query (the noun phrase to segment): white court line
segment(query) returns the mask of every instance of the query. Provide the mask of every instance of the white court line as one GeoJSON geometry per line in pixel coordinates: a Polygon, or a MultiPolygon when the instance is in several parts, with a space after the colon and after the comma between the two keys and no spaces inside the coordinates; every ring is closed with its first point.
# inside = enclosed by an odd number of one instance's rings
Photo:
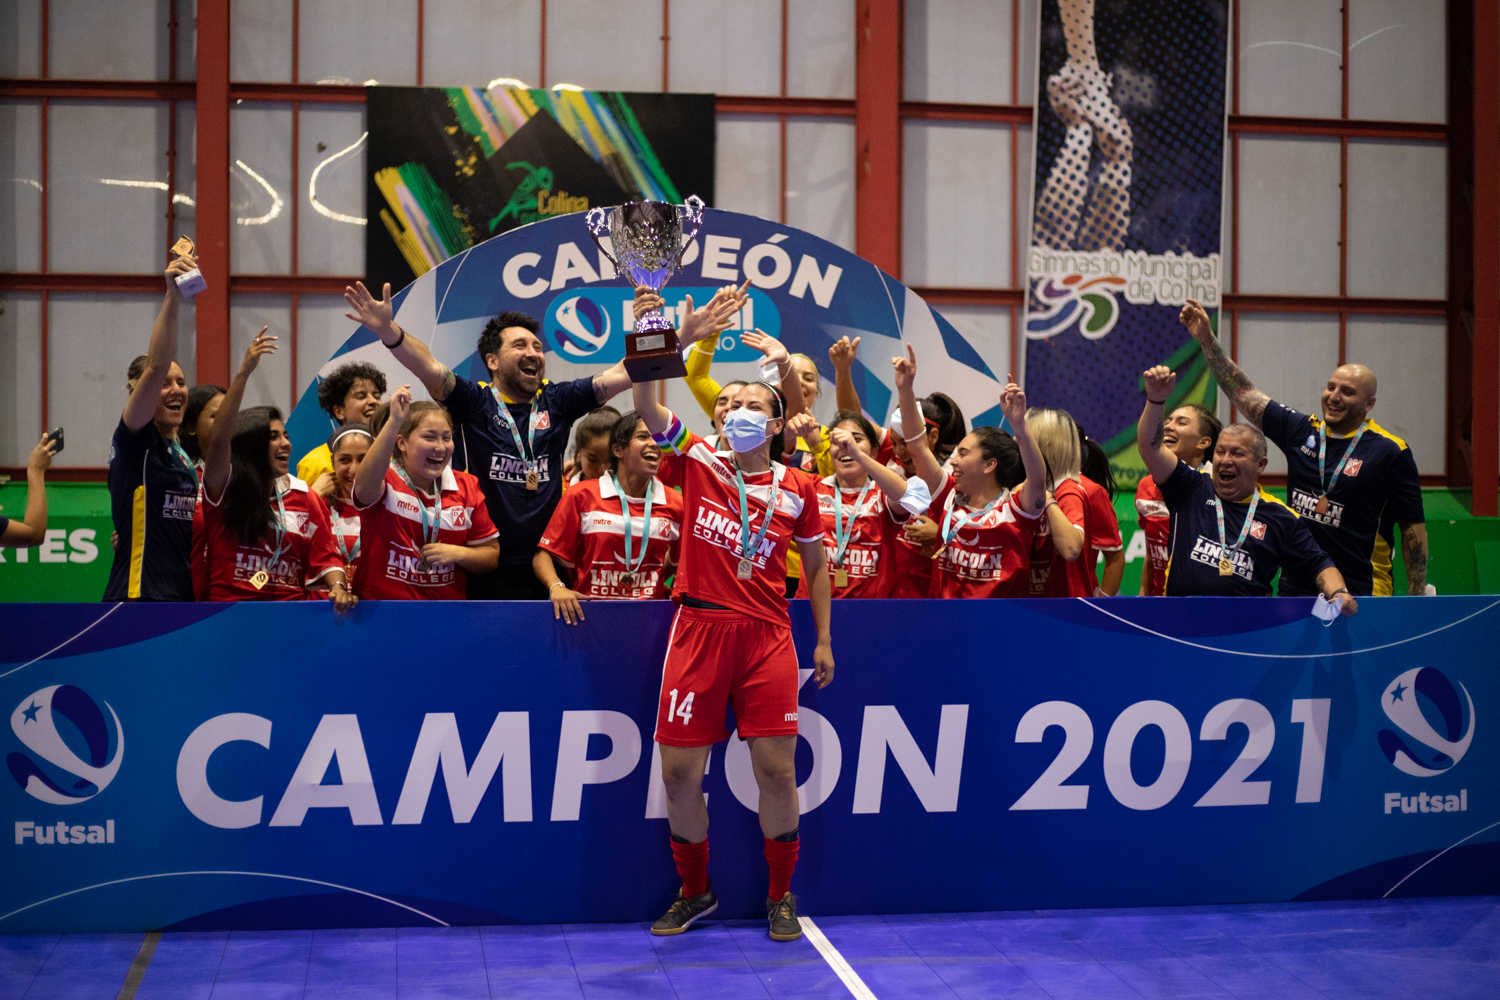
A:
{"type": "Polygon", "coordinates": [[[26,663],[0,674],[0,678],[6,677],[47,657],[79,638],[121,607],[121,603],[117,603],[92,623],[81,631],[57,646],[26,663]]]}
{"type": "Polygon", "coordinates": [[[1388,898],[1392,892],[1407,880],[1431,863],[1461,844],[1486,831],[1500,825],[1499,821],[1479,830],[1455,843],[1432,857],[1419,866],[1394,885],[1381,898],[1388,898]]]}
{"type": "Polygon", "coordinates": [[[844,958],[809,917],[801,916],[799,919],[805,935],[853,995],[860,1000],[879,1000],[844,958]]]}

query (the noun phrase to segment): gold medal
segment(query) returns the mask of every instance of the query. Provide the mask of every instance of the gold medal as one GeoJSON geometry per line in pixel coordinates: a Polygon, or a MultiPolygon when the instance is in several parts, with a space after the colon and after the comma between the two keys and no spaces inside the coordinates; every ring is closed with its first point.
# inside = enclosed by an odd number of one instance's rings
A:
{"type": "Polygon", "coordinates": [[[537,491],[539,488],[539,478],[538,473],[531,471],[526,474],[525,486],[528,491],[537,491]]]}
{"type": "Polygon", "coordinates": [[[195,252],[195,246],[192,240],[185,235],[180,237],[171,247],[171,252],[180,257],[191,255],[195,252]]]}
{"type": "Polygon", "coordinates": [[[1315,507],[1316,514],[1322,515],[1327,514],[1329,507],[1329,501],[1327,496],[1323,495],[1318,498],[1315,507]]]}
{"type": "Polygon", "coordinates": [[[847,570],[841,566],[834,569],[833,578],[834,586],[838,588],[847,588],[849,585],[849,578],[847,570]]]}
{"type": "Polygon", "coordinates": [[[1232,562],[1229,557],[1225,556],[1220,559],[1218,566],[1218,571],[1220,576],[1232,576],[1234,571],[1232,562]]]}
{"type": "Polygon", "coordinates": [[[624,589],[633,589],[636,585],[636,578],[633,573],[627,572],[620,576],[620,586],[624,589]]]}
{"type": "Polygon", "coordinates": [[[746,558],[739,559],[737,570],[737,578],[741,580],[748,580],[752,578],[753,572],[753,565],[750,559],[746,558]]]}
{"type": "Polygon", "coordinates": [[[263,570],[255,572],[250,579],[250,583],[258,590],[263,589],[269,581],[269,576],[267,572],[263,570]]]}

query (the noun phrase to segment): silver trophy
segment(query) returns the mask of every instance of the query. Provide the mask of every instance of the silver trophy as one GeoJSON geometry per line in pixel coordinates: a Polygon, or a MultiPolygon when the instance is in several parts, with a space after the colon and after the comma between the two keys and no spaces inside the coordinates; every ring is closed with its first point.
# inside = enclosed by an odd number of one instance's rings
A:
{"type": "MultiPolygon", "coordinates": [[[[693,225],[685,237],[691,241],[701,226],[705,202],[691,194],[684,205],[650,201],[630,202],[612,209],[595,207],[586,214],[586,223],[594,242],[619,272],[635,284],[659,293],[674,272],[680,269],[684,241],[683,218],[693,225]],[[615,253],[610,255],[599,239],[608,234],[615,253]]],[[[633,382],[648,382],[687,375],[672,323],[657,309],[640,317],[626,340],[625,366],[633,382]]]]}

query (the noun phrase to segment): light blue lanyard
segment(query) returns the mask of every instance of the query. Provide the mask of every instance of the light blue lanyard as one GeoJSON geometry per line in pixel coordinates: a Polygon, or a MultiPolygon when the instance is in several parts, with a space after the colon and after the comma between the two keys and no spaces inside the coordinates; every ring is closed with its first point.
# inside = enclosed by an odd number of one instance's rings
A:
{"type": "Polygon", "coordinates": [[[1369,426],[1369,422],[1365,421],[1361,425],[1334,470],[1325,489],[1323,485],[1324,477],[1326,446],[1327,442],[1326,423],[1319,423],[1319,487],[1325,496],[1331,493],[1336,482],[1356,448],[1362,435],[1369,426]]]}
{"type": "Polygon", "coordinates": [[[275,534],[275,550],[271,558],[269,569],[274,570],[282,553],[285,529],[285,515],[283,499],[284,493],[277,488],[275,495],[277,514],[274,524],[275,534]]]}
{"type": "Polygon", "coordinates": [[[1221,559],[1230,559],[1231,553],[1239,550],[1248,536],[1258,504],[1259,495],[1258,490],[1253,495],[1237,540],[1232,549],[1228,548],[1224,520],[1223,504],[1218,497],[1214,496],[1218,531],[1221,548],[1221,559]]]}
{"type": "Polygon", "coordinates": [[[868,478],[858,497],[846,525],[843,520],[842,487],[835,477],[834,484],[835,532],[836,548],[833,561],[836,567],[842,567],[845,554],[852,537],[855,523],[860,515],[867,494],[874,481],[868,478]]]}
{"type": "Polygon", "coordinates": [[[771,481],[769,487],[769,499],[762,525],[752,544],[751,537],[747,488],[741,471],[736,464],[736,480],[740,505],[742,526],[741,543],[741,558],[752,560],[766,536],[779,499],[779,485],[773,464],[771,472],[771,481]]]}
{"type": "MultiPolygon", "coordinates": [[[[353,564],[360,554],[362,539],[357,535],[352,553],[348,550],[342,532],[334,531],[334,539],[339,552],[344,561],[346,566],[353,564]]],[[[425,527],[425,516],[424,518],[424,529],[425,527]]],[[[339,513],[336,509],[335,513],[339,513]]]]}
{"type": "Polygon", "coordinates": [[[503,397],[495,385],[491,384],[490,388],[497,404],[500,416],[508,427],[513,436],[521,458],[529,475],[539,475],[539,464],[536,455],[534,440],[537,427],[537,408],[540,392],[532,398],[528,427],[527,441],[523,447],[519,429],[513,418],[503,397]]]}
{"type": "Polygon", "coordinates": [[[644,505],[644,526],[640,557],[634,558],[632,552],[632,520],[629,500],[616,475],[612,474],[611,478],[620,499],[625,524],[624,531],[625,568],[628,573],[635,574],[643,563],[650,540],[653,482],[648,480],[645,492],[644,505]]]}
{"type": "Polygon", "coordinates": [[[954,517],[956,510],[956,497],[954,504],[950,505],[945,515],[942,527],[942,539],[945,547],[949,542],[954,534],[974,521],[982,518],[994,509],[1009,493],[1003,492],[978,512],[966,512],[962,515],[962,519],[955,522],[954,517]]]}
{"type": "Polygon", "coordinates": [[[424,541],[429,545],[438,542],[441,523],[441,494],[439,481],[434,479],[432,496],[433,504],[431,521],[429,524],[428,508],[426,503],[427,495],[417,489],[406,471],[393,460],[391,466],[418,499],[423,526],[424,541]]]}
{"type": "Polygon", "coordinates": [[[169,447],[178,457],[185,466],[191,473],[195,468],[195,463],[175,437],[165,439],[169,447]]]}

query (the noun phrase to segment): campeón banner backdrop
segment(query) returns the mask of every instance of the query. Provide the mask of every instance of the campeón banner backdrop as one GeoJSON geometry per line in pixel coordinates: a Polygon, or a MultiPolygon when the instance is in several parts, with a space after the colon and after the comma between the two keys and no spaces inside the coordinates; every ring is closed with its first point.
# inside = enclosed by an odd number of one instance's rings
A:
{"type": "MultiPolygon", "coordinates": [[[[865,260],[810,233],[752,216],[709,209],[698,236],[685,247],[683,270],[664,288],[668,317],[675,317],[689,293],[700,306],[722,285],[751,279],[750,302],[720,339],[715,363],[757,361],[761,356],[738,341],[741,330],[758,328],[820,362],[827,373],[827,348],[843,335],[863,337],[853,376],[865,408],[879,420],[896,408],[890,357],[905,353],[902,341],[913,343],[919,356],[919,392],[940,388],[955,398],[972,425],[1001,423],[998,399],[1005,373],[993,373],[968,341],[915,293],[865,260]]],[[[580,213],[535,222],[493,238],[442,262],[396,294],[397,323],[427,344],[439,360],[468,378],[488,378],[474,348],[484,325],[502,310],[521,310],[542,321],[549,378],[557,380],[593,375],[624,357],[624,334],[633,327],[632,289],[593,244],[580,213]]],[[[387,373],[392,386],[415,381],[367,329],[358,328],[320,371],[319,378],[351,360],[367,360],[387,373]]],[[[288,427],[297,457],[322,443],[330,432],[329,417],[316,406],[316,380],[298,403],[288,427]]]]}
{"type": "MultiPolygon", "coordinates": [[[[555,621],[548,603],[383,602],[362,604],[342,623],[325,604],[0,605],[0,710],[6,714],[0,933],[122,930],[644,920],[659,916],[676,887],[652,733],[661,662],[674,608],[667,602],[595,602],[577,628],[555,621]]],[[[835,682],[801,687],[798,761],[803,849],[794,885],[810,915],[1212,903],[1500,892],[1500,674],[1492,651],[1500,604],[1494,597],[1366,599],[1357,618],[1322,626],[1304,599],[1142,599],[928,602],[845,601],[834,604],[835,682]],[[965,648],[952,635],[990,637],[965,648]],[[1109,659],[1074,654],[1109,647],[1109,659]]],[[[712,823],[712,872],[726,917],[763,917],[764,865],[748,746],[734,737],[714,749],[705,783],[712,823]]],[[[804,663],[816,638],[806,602],[795,602],[792,627],[804,663]]]]}
{"type": "Polygon", "coordinates": [[[1145,399],[1140,373],[1153,365],[1167,363],[1180,374],[1170,407],[1193,401],[1214,406],[1215,388],[1195,345],[1177,319],[1186,298],[1201,300],[1217,325],[1223,283],[1221,249],[1227,26],[1226,0],[1186,4],[1097,4],[1075,0],[1050,0],[1041,6],[1032,223],[1027,257],[1026,388],[1033,404],[1067,408],[1091,437],[1106,445],[1121,484],[1132,489],[1142,472],[1134,447],[1134,428],[1145,399]]]}

